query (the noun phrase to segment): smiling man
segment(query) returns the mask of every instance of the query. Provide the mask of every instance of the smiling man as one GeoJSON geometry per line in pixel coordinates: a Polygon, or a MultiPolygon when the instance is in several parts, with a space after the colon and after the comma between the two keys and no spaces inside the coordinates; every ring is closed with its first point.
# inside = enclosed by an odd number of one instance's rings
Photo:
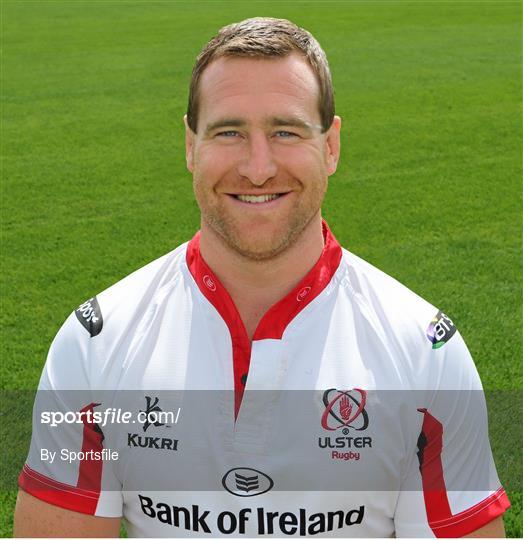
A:
{"type": "Polygon", "coordinates": [[[314,37],[286,20],[255,18],[222,28],[199,55],[193,73],[186,119],[186,157],[201,215],[201,229],[190,241],[81,305],[67,320],[52,345],[39,387],[55,413],[83,413],[80,425],[53,428],[39,420],[42,407],[37,396],[33,437],[28,459],[21,476],[14,532],[20,536],[116,536],[123,516],[129,536],[316,536],[503,536],[502,512],[510,505],[496,474],[489,446],[485,405],[479,378],[465,345],[450,318],[386,275],[341,247],[322,218],[321,205],[340,155],[340,119],[335,116],[331,78],[325,54],[314,37]],[[177,419],[149,418],[137,426],[100,423],[93,413],[109,410],[113,418],[123,402],[132,413],[165,412],[181,391],[177,419]],[[64,449],[84,455],[67,462],[48,458],[64,449]],[[118,458],[104,461],[102,452],[110,449],[118,458]],[[127,402],[118,390],[133,390],[127,402]]]}

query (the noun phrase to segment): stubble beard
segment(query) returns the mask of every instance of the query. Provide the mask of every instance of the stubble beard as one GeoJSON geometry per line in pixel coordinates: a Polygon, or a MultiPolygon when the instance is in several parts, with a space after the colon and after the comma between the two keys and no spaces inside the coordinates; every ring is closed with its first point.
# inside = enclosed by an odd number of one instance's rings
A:
{"type": "Polygon", "coordinates": [[[319,213],[326,189],[326,185],[323,189],[318,186],[318,190],[313,195],[309,203],[295,208],[287,223],[272,233],[269,237],[264,236],[256,236],[256,230],[248,234],[236,220],[230,216],[218,205],[209,205],[197,198],[203,221],[223,242],[227,247],[243,258],[252,262],[267,262],[275,259],[294,246],[311,222],[319,213]]]}
{"type": "Polygon", "coordinates": [[[193,187],[196,200],[200,209],[202,221],[223,243],[225,248],[227,247],[242,258],[252,262],[264,263],[276,259],[295,245],[309,225],[319,214],[327,190],[328,182],[321,182],[309,187],[310,193],[302,193],[296,205],[280,227],[276,227],[270,235],[265,234],[257,235],[255,229],[247,232],[240,222],[225,209],[221,202],[209,196],[198,180],[198,176],[193,173],[193,187]]]}
{"type": "Polygon", "coordinates": [[[316,211],[310,215],[306,216],[295,216],[287,228],[284,233],[275,238],[266,239],[254,238],[245,240],[243,235],[237,233],[239,226],[235,225],[215,214],[202,215],[203,219],[206,223],[222,240],[228,247],[243,258],[253,262],[267,262],[275,259],[289,249],[297,242],[301,235],[319,211],[319,206],[316,211]]]}

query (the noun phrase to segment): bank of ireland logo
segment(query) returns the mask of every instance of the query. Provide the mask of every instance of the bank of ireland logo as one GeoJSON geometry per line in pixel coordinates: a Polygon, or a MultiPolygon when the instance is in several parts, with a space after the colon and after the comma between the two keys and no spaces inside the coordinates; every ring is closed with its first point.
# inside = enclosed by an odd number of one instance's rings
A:
{"type": "Polygon", "coordinates": [[[431,321],[426,332],[427,337],[432,344],[432,348],[436,349],[441,347],[450,340],[450,338],[456,333],[456,328],[451,319],[439,310],[438,312],[431,321]]]}
{"type": "Polygon", "coordinates": [[[227,491],[233,495],[241,497],[250,497],[263,494],[270,490],[274,486],[274,482],[269,476],[262,472],[251,468],[235,468],[228,471],[222,478],[222,485],[227,491]]]}
{"type": "Polygon", "coordinates": [[[328,431],[335,431],[341,429],[345,435],[349,434],[350,430],[361,431],[367,429],[369,422],[368,414],[365,409],[367,397],[366,391],[357,388],[345,391],[346,390],[329,389],[324,392],[323,397],[323,401],[325,408],[321,420],[321,426],[328,431]]]}

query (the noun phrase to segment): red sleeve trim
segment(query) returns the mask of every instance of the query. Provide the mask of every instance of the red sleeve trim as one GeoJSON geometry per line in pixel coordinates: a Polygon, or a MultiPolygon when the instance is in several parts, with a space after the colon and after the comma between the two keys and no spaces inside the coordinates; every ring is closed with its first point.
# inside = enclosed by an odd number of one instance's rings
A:
{"type": "Polygon", "coordinates": [[[499,488],[495,493],[468,509],[445,519],[430,523],[430,526],[437,538],[446,537],[459,538],[471,533],[481,528],[505,512],[510,506],[510,502],[503,488],[499,488]]]}
{"type": "Polygon", "coordinates": [[[432,531],[437,538],[462,537],[479,529],[500,515],[511,506],[504,489],[500,488],[488,497],[465,511],[453,515],[450,506],[444,478],[441,456],[443,448],[443,425],[425,409],[418,409],[424,416],[421,435],[418,443],[420,467],[425,505],[428,523],[432,531]]]}
{"type": "Polygon", "coordinates": [[[432,524],[448,518],[452,513],[448,499],[447,490],[444,478],[441,456],[443,448],[443,425],[425,409],[417,409],[424,414],[421,436],[418,442],[420,467],[425,505],[429,524],[433,529],[432,524]]]}
{"type": "Polygon", "coordinates": [[[95,514],[100,494],[100,492],[93,491],[72,486],[55,480],[45,476],[32,469],[26,464],[23,468],[18,481],[20,487],[28,493],[46,502],[66,509],[91,515],[95,514]]]}
{"type": "MultiPolygon", "coordinates": [[[[96,460],[92,457],[89,457],[90,452],[99,452],[103,451],[103,445],[104,435],[98,424],[92,422],[88,422],[85,414],[82,418],[84,424],[82,446],[81,451],[86,457],[80,461],[78,481],[76,487],[89,491],[99,492],[101,489],[101,483],[103,464],[103,460],[96,460]]],[[[92,403],[81,409],[81,413],[89,411],[93,412],[93,408],[101,404],[99,403],[92,403]]]]}

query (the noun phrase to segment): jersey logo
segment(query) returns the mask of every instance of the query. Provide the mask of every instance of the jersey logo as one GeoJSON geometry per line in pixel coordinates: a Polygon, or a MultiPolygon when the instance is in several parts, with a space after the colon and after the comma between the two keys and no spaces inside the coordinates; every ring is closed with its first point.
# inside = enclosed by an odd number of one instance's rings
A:
{"type": "Polygon", "coordinates": [[[145,432],[152,425],[157,427],[162,426],[171,427],[166,424],[159,421],[162,416],[157,414],[163,412],[159,405],[159,398],[155,397],[153,402],[151,396],[145,396],[146,402],[146,411],[139,411],[144,413],[145,420],[143,424],[143,431],[145,432]]]}
{"type": "Polygon", "coordinates": [[[359,389],[355,389],[348,391],[339,391],[335,389],[329,389],[324,392],[323,397],[323,402],[326,407],[321,419],[321,424],[324,430],[333,431],[343,428],[343,432],[348,433],[350,429],[361,431],[367,429],[369,421],[368,415],[365,409],[366,401],[366,391],[359,389]]]}
{"type": "Polygon", "coordinates": [[[431,321],[426,332],[427,337],[432,344],[432,348],[435,349],[439,348],[449,341],[456,331],[456,328],[452,320],[441,311],[439,311],[431,321]]]}
{"type": "Polygon", "coordinates": [[[95,296],[82,304],[75,310],[75,315],[82,325],[89,333],[91,337],[95,337],[101,332],[103,325],[103,320],[99,304],[95,296]]]}
{"type": "Polygon", "coordinates": [[[305,286],[307,287],[303,287],[297,294],[296,300],[299,302],[303,301],[308,294],[309,294],[312,288],[309,286],[305,286]]]}
{"type": "Polygon", "coordinates": [[[217,288],[215,283],[211,276],[210,276],[206,274],[203,278],[203,282],[208,289],[212,292],[215,292],[217,288]]]}
{"type": "Polygon", "coordinates": [[[254,508],[248,506],[237,510],[226,510],[219,512],[213,508],[205,507],[201,503],[188,506],[175,505],[162,501],[158,502],[147,496],[138,494],[142,512],[147,517],[156,520],[164,526],[162,530],[166,531],[165,526],[169,526],[174,533],[163,536],[176,537],[179,530],[194,531],[200,539],[206,537],[201,533],[208,533],[208,538],[225,535],[231,535],[235,537],[274,536],[283,539],[283,535],[303,537],[313,536],[327,532],[340,530],[353,525],[360,525],[363,521],[366,507],[362,505],[356,508],[341,510],[337,509],[318,512],[301,508],[294,511],[274,511],[274,506],[267,510],[261,503],[254,508]]]}
{"type": "Polygon", "coordinates": [[[262,472],[251,468],[235,468],[228,471],[222,478],[222,485],[230,494],[242,497],[251,497],[265,493],[272,489],[274,482],[269,476],[262,472]]]}
{"type": "Polygon", "coordinates": [[[322,399],[325,409],[321,418],[321,427],[327,431],[336,431],[341,429],[342,436],[318,436],[318,448],[328,450],[331,460],[342,460],[348,462],[359,461],[365,454],[365,448],[372,448],[372,437],[355,434],[351,434],[351,430],[359,432],[367,429],[369,425],[369,416],[365,408],[367,401],[367,391],[357,388],[350,390],[338,390],[334,388],[325,391],[322,399]]]}
{"type": "MultiPolygon", "coordinates": [[[[156,427],[172,428],[172,424],[177,424],[181,409],[171,411],[162,409],[159,405],[159,397],[145,396],[145,410],[140,409],[137,416],[138,422],[142,423],[142,427],[144,434],[151,426],[156,427]]],[[[144,435],[128,432],[127,435],[127,446],[131,448],[145,448],[159,450],[170,450],[176,452],[178,451],[179,439],[175,439],[170,437],[164,437],[153,435],[144,435]]]]}

